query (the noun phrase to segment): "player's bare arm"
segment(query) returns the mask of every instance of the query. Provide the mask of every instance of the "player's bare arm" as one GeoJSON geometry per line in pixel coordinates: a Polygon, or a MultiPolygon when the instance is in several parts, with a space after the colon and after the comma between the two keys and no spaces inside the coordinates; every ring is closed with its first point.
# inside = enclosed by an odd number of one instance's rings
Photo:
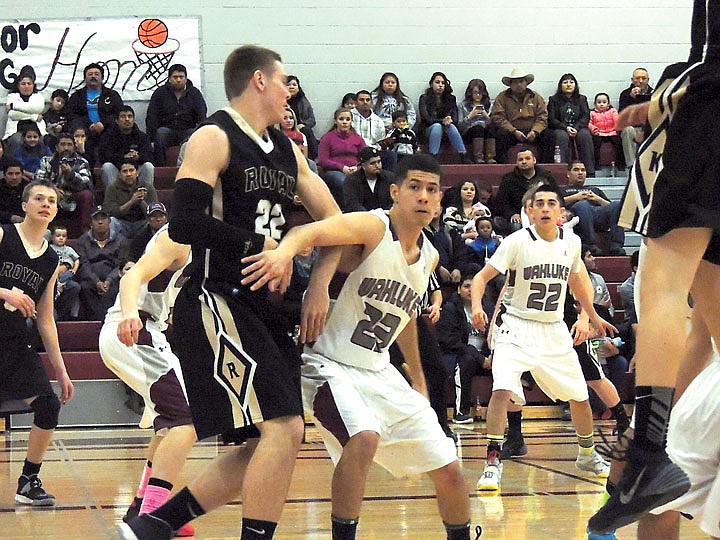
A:
{"type": "Polygon", "coordinates": [[[169,237],[166,229],[156,237],[154,247],[142,256],[138,261],[121,279],[119,294],[123,318],[120,322],[117,331],[118,337],[123,344],[131,346],[138,341],[139,333],[143,325],[138,313],[138,297],[141,285],[148,282],[166,269],[171,270],[176,270],[186,263],[190,250],[190,246],[175,243],[169,237]]]}
{"type": "Polygon", "coordinates": [[[620,131],[626,127],[644,125],[647,120],[650,105],[650,101],[649,101],[635,105],[631,105],[623,109],[623,111],[619,113],[615,126],[616,130],[620,131]]]}
{"type": "Polygon", "coordinates": [[[385,226],[381,219],[368,213],[359,212],[339,215],[319,221],[295,227],[283,238],[277,249],[263,252],[243,258],[242,262],[247,265],[242,270],[244,277],[242,284],[247,285],[251,284],[251,290],[257,290],[272,280],[282,276],[288,265],[292,265],[292,257],[306,247],[319,246],[364,245],[364,253],[368,253],[377,246],[384,234],[385,226]]]}
{"type": "Polygon", "coordinates": [[[476,274],[473,279],[471,291],[472,311],[472,321],[473,327],[479,330],[484,330],[488,322],[487,316],[482,307],[482,299],[488,282],[498,275],[499,271],[489,264],[486,264],[481,271],[476,274]]]}
{"type": "Polygon", "coordinates": [[[56,378],[61,389],[60,401],[64,404],[73,398],[74,389],[73,384],[68,375],[60,350],[58,338],[57,329],[54,318],[54,294],[58,271],[57,269],[48,283],[37,305],[37,327],[49,360],[55,373],[56,378]]]}

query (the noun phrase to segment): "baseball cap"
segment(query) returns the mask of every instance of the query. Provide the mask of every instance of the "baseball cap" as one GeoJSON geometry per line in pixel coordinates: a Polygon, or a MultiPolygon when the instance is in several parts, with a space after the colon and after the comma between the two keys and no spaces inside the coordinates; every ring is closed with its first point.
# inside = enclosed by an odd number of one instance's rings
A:
{"type": "Polygon", "coordinates": [[[100,214],[104,214],[105,216],[109,216],[108,212],[100,205],[98,205],[93,209],[91,213],[91,217],[94,217],[100,214]]]}
{"type": "Polygon", "coordinates": [[[359,163],[364,163],[368,161],[373,158],[380,156],[379,150],[370,146],[368,146],[361,149],[358,154],[358,159],[359,163]]]}
{"type": "Polygon", "coordinates": [[[166,215],[167,215],[167,211],[165,205],[162,203],[157,202],[159,203],[154,203],[149,205],[147,209],[147,214],[148,216],[152,214],[153,212],[158,211],[166,215]]]}

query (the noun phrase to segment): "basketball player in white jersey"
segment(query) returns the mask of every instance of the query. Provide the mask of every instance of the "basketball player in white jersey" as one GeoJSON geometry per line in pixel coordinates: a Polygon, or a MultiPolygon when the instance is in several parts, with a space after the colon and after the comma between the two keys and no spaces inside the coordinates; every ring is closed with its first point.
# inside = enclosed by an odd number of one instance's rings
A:
{"type": "MultiPolygon", "coordinates": [[[[664,87],[658,89],[648,105],[630,113],[647,118],[652,131],[642,146],[632,170],[621,216],[635,230],[646,235],[647,253],[641,260],[639,273],[641,277],[636,362],[635,430],[627,455],[628,464],[609,500],[589,521],[589,528],[596,532],[605,532],[633,522],[649,510],[677,498],[688,490],[691,484],[680,463],[672,463],[665,451],[668,427],[679,366],[691,360],[686,355],[687,332],[683,321],[689,291],[705,284],[715,286],[720,282],[717,265],[720,261],[720,152],[712,134],[717,124],[715,115],[720,106],[720,1],[695,0],[692,21],[692,49],[688,62],[669,66],[665,71],[664,87]],[[708,44],[705,57],[701,62],[704,44],[708,44]]],[[[720,318],[698,307],[713,338],[720,339],[720,318]]],[[[683,371],[692,366],[684,364],[683,371]]]]}
{"type": "Polygon", "coordinates": [[[580,470],[593,472],[600,477],[606,477],[610,466],[594,450],[592,413],[589,405],[587,386],[573,346],[573,338],[563,320],[563,310],[568,284],[581,306],[583,312],[573,327],[574,343],[581,343],[590,337],[589,320],[602,335],[615,328],[597,315],[593,307],[593,289],[581,257],[581,245],[579,237],[556,226],[562,211],[562,194],[557,187],[542,185],[534,192],[529,210],[534,224],[507,237],[495,253],[473,280],[472,295],[473,327],[483,331],[488,321],[481,300],[487,283],[497,275],[508,271],[507,288],[494,323],[493,334],[493,390],[488,409],[487,425],[488,439],[487,463],[477,489],[491,491],[499,489],[502,472],[500,457],[508,403],[524,404],[521,376],[523,372],[530,370],[539,388],[551,399],[569,401],[578,438],[579,449],[576,465],[580,470]]]}
{"type": "MultiPolygon", "coordinates": [[[[182,273],[190,258],[190,247],[174,243],[169,237],[166,224],[151,238],[142,257],[122,278],[116,303],[108,311],[99,338],[100,353],[106,366],[144,398],[145,412],[140,423],[141,428],[153,427],[155,434],[148,447],[148,457],[135,498],[124,519],[151,512],[166,501],[196,438],[178,359],[172,352],[164,333],[176,296],[180,289],[182,273]]],[[[191,536],[195,533],[192,524],[186,524],[175,532],[176,536],[191,536]]]]}
{"type": "Polygon", "coordinates": [[[437,263],[438,253],[422,234],[440,200],[440,167],[431,156],[421,154],[408,157],[399,164],[391,193],[394,203],[391,210],[347,214],[292,229],[276,249],[245,258],[245,283],[255,282],[254,287],[281,282],[293,255],[309,245],[347,245],[338,269],[348,275],[319,337],[303,354],[302,382],[304,408],[313,413],[328,450],[336,465],[332,482],[332,540],[351,540],[355,538],[366,479],[371,463],[375,461],[397,477],[426,472],[435,484],[439,508],[448,540],[468,540],[470,536],[470,512],[468,492],[452,440],[445,436],[430,405],[419,357],[415,317],[431,272],[437,263]],[[396,339],[407,364],[412,390],[390,362],[388,348],[396,339]]]}

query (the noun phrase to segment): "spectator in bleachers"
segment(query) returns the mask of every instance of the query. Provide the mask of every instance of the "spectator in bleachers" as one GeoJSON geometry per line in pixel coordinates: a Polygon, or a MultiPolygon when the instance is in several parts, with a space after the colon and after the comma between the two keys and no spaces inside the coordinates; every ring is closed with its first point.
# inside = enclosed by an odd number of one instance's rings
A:
{"type": "Polygon", "coordinates": [[[35,123],[41,130],[42,135],[46,130],[45,123],[42,117],[45,107],[45,100],[43,94],[37,91],[35,82],[36,74],[32,66],[26,65],[20,71],[6,99],[5,110],[7,117],[5,132],[2,138],[7,150],[12,154],[15,148],[21,145],[23,137],[17,124],[21,121],[29,121],[35,123]]]}
{"type": "Polygon", "coordinates": [[[314,133],[313,129],[316,125],[316,121],[313,108],[300,85],[298,77],[294,75],[287,75],[287,87],[291,97],[287,100],[287,104],[295,112],[297,123],[297,128],[307,137],[309,155],[310,159],[316,160],[318,156],[318,141],[314,133]]]}
{"type": "Polygon", "coordinates": [[[493,198],[494,226],[500,234],[506,235],[522,228],[521,213],[523,206],[522,200],[525,193],[541,184],[557,185],[556,181],[550,172],[537,165],[537,160],[530,147],[522,146],[516,157],[516,166],[513,171],[503,176],[497,193],[493,198]]]}
{"type": "Polygon", "coordinates": [[[567,73],[562,75],[558,81],[556,93],[550,97],[547,104],[548,112],[548,124],[553,136],[552,145],[560,147],[561,162],[565,163],[571,160],[572,146],[575,146],[579,159],[586,164],[587,175],[591,177],[595,176],[595,168],[592,139],[588,126],[590,118],[590,111],[586,96],[580,94],[578,81],[573,74],[567,73]]]}
{"type": "Polygon", "coordinates": [[[312,171],[318,173],[317,165],[314,160],[309,158],[309,149],[306,135],[297,129],[297,121],[295,113],[291,108],[287,107],[282,121],[279,125],[279,129],[296,144],[307,161],[312,171]]]}
{"type": "Polygon", "coordinates": [[[546,103],[542,96],[527,87],[534,81],[534,75],[521,68],[515,67],[509,76],[502,77],[502,83],[510,88],[498,94],[494,102],[491,116],[493,123],[496,127],[497,154],[501,162],[507,162],[509,148],[518,143],[540,145],[548,124],[548,115],[546,103]]]}
{"type": "Polygon", "coordinates": [[[468,223],[480,215],[485,216],[490,216],[490,211],[486,206],[479,202],[478,190],[474,181],[470,180],[465,180],[457,187],[453,186],[444,193],[443,200],[444,211],[443,214],[443,220],[447,226],[457,231],[462,236],[463,240],[470,239],[474,239],[478,234],[474,231],[466,231],[465,228],[468,223]]]}
{"type": "Polygon", "coordinates": [[[460,385],[455,400],[455,412],[452,419],[456,423],[471,423],[473,419],[470,414],[473,405],[471,397],[472,377],[482,374],[490,375],[491,362],[484,334],[471,326],[471,298],[470,294],[473,274],[463,275],[456,289],[444,304],[435,330],[442,355],[442,362],[449,376],[454,378],[456,366],[459,370],[460,385]]]}
{"type": "Polygon", "coordinates": [[[424,231],[439,254],[439,259],[436,273],[441,284],[459,283],[463,274],[474,274],[482,268],[472,262],[472,256],[469,249],[457,231],[446,226],[441,217],[442,210],[438,207],[433,214],[433,219],[424,231]]]}
{"type": "Polygon", "coordinates": [[[373,106],[371,94],[368,90],[359,90],[356,95],[356,107],[351,110],[353,129],[364,139],[366,146],[373,146],[381,151],[381,155],[383,162],[383,167],[387,170],[394,171],[397,161],[397,154],[388,148],[392,144],[387,138],[384,121],[373,110],[373,106]]]}
{"type": "Polygon", "coordinates": [[[397,111],[404,111],[409,125],[414,125],[416,120],[416,113],[413,105],[411,101],[401,90],[399,80],[396,74],[391,72],[385,72],[381,77],[378,86],[372,91],[371,95],[374,113],[381,118],[385,126],[386,131],[391,131],[393,122],[392,114],[397,111]]]}
{"type": "Polygon", "coordinates": [[[623,304],[624,314],[624,321],[630,324],[633,329],[638,325],[638,318],[635,303],[635,298],[634,294],[636,273],[639,265],[639,250],[631,254],[631,261],[632,273],[618,288],[618,292],[623,304]]]}
{"type": "Polygon", "coordinates": [[[321,176],[329,187],[333,195],[342,207],[343,185],[347,175],[354,173],[357,169],[357,157],[360,150],[366,146],[365,140],[353,129],[352,115],[350,109],[340,108],[334,112],[334,125],[322,138],[319,145],[318,164],[323,169],[321,176]]]}
{"type": "Polygon", "coordinates": [[[51,227],[50,246],[58,256],[60,268],[56,282],[55,303],[56,321],[77,320],[79,316],[80,302],[80,284],[74,278],[78,271],[80,263],[80,257],[74,249],[66,244],[68,236],[67,228],[63,225],[56,224],[51,227]]]}
{"type": "Polygon", "coordinates": [[[626,166],[622,145],[620,137],[615,129],[615,124],[617,120],[618,114],[617,110],[611,106],[609,95],[603,92],[596,94],[594,102],[594,108],[590,113],[590,121],[588,127],[592,135],[594,151],[595,167],[599,167],[600,161],[600,151],[601,145],[605,142],[610,142],[615,149],[615,163],[618,170],[624,170],[626,166]]]}
{"type": "Polygon", "coordinates": [[[51,96],[50,107],[43,114],[43,119],[46,125],[46,133],[44,136],[44,142],[48,148],[55,148],[58,135],[68,131],[70,127],[68,122],[66,105],[68,99],[68,95],[66,91],[62,89],[57,89],[52,92],[51,96]]]}
{"type": "Polygon", "coordinates": [[[149,204],[147,208],[146,225],[140,229],[132,240],[128,252],[128,260],[132,262],[137,262],[142,255],[149,241],[152,237],[161,227],[167,223],[168,219],[167,209],[163,203],[157,202],[158,203],[149,204]]]}
{"type": "Polygon", "coordinates": [[[3,177],[0,181],[0,224],[21,223],[24,218],[24,212],[22,208],[22,194],[25,187],[28,183],[22,174],[22,167],[20,163],[14,160],[5,160],[3,167],[3,177]]]}
{"type": "Polygon", "coordinates": [[[92,320],[103,320],[108,309],[114,302],[118,292],[120,271],[125,249],[125,239],[122,235],[111,230],[110,225],[110,215],[99,205],[92,213],[90,230],[79,238],[76,245],[76,250],[80,256],[80,267],[78,271],[78,276],[81,287],[81,302],[92,320]]]}
{"type": "Polygon", "coordinates": [[[118,180],[107,185],[104,201],[103,209],[120,225],[124,238],[133,239],[146,223],[145,217],[149,206],[157,202],[157,193],[152,182],[140,178],[137,166],[132,159],[125,158],[121,160],[118,180]]]}
{"type": "Polygon", "coordinates": [[[153,93],[148,104],[146,119],[146,127],[148,135],[154,143],[155,164],[159,166],[174,165],[165,163],[165,150],[171,146],[178,146],[183,142],[188,139],[198,124],[207,117],[207,106],[202,94],[187,77],[187,68],[181,64],[172,64],[168,70],[168,79],[166,84],[156,89],[153,93]]]}
{"type": "Polygon", "coordinates": [[[496,163],[495,157],[496,149],[494,127],[490,118],[491,104],[486,85],[482,79],[471,79],[466,87],[464,98],[458,105],[459,130],[466,144],[471,146],[474,159],[476,163],[496,163]]]}
{"type": "Polygon", "coordinates": [[[81,223],[80,227],[85,230],[90,226],[89,218],[93,202],[93,186],[90,167],[88,161],[77,154],[73,136],[68,133],[61,133],[57,138],[57,142],[54,154],[43,158],[39,167],[35,174],[35,179],[52,181],[62,192],[62,197],[58,203],[60,221],[76,220],[81,223]]]}
{"type": "Polygon", "coordinates": [[[426,140],[431,154],[436,157],[439,155],[442,138],[445,136],[460,156],[463,163],[472,163],[472,159],[467,155],[467,151],[457,126],[458,122],[458,112],[456,100],[450,82],[443,72],[435,72],[430,79],[428,89],[419,97],[417,133],[421,140],[426,140]]]}
{"type": "Polygon", "coordinates": [[[407,117],[407,113],[402,110],[398,110],[392,113],[392,125],[385,141],[389,141],[389,148],[396,153],[399,160],[406,156],[414,154],[418,151],[418,145],[416,133],[410,127],[407,117]]]}
{"type": "Polygon", "coordinates": [[[346,93],[343,97],[341,101],[341,107],[346,108],[350,110],[354,109],[356,107],[357,95],[353,92],[349,92],[351,93],[346,93]]]}
{"type": "Polygon", "coordinates": [[[22,121],[18,123],[23,136],[21,144],[15,148],[12,157],[21,164],[23,171],[23,175],[28,181],[32,181],[36,172],[40,165],[42,158],[51,154],[50,150],[43,144],[41,131],[37,124],[31,121],[22,121]]]}
{"type": "MultiPolygon", "coordinates": [[[[649,76],[648,72],[645,68],[639,67],[633,71],[631,79],[631,85],[620,93],[618,107],[619,112],[622,112],[626,107],[646,102],[650,100],[653,89],[649,84],[649,76]]],[[[621,137],[625,162],[629,167],[635,160],[638,144],[644,140],[644,126],[642,125],[624,127],[621,133],[621,137]]]]}
{"type": "Polygon", "coordinates": [[[115,123],[123,103],[121,96],[115,90],[105,87],[103,83],[104,71],[103,67],[96,63],[91,63],[84,68],[83,73],[85,86],[75,91],[68,100],[67,107],[67,112],[72,129],[78,126],[85,127],[87,136],[85,154],[92,168],[95,164],[97,146],[104,131],[115,123]]]}
{"type": "Polygon", "coordinates": [[[565,194],[564,201],[568,208],[579,218],[579,222],[574,228],[574,232],[595,256],[602,255],[602,250],[598,247],[595,232],[610,232],[610,241],[608,255],[625,255],[624,247],[625,235],[624,230],[617,223],[621,206],[619,201],[610,201],[609,197],[599,188],[594,186],[585,187],[586,173],[586,167],[581,161],[574,161],[569,164],[567,173],[568,185],[564,188],[565,194]]]}
{"type": "Polygon", "coordinates": [[[143,183],[152,185],[154,180],[154,166],[152,162],[153,152],[150,137],[145,133],[141,131],[135,122],[135,114],[131,106],[122,106],[114,123],[106,129],[100,141],[98,152],[99,161],[102,165],[101,170],[101,176],[106,189],[118,182],[118,172],[123,161],[130,160],[136,164],[138,176],[143,183]]]}
{"type": "Polygon", "coordinates": [[[87,133],[87,129],[83,126],[78,126],[73,129],[72,134],[75,142],[76,152],[79,156],[84,158],[90,164],[86,151],[87,133]]]}
{"type": "Polygon", "coordinates": [[[347,176],[343,185],[343,203],[342,207],[344,212],[367,211],[378,208],[389,210],[392,206],[393,202],[390,192],[390,186],[394,180],[394,176],[391,172],[383,170],[380,153],[376,148],[368,146],[360,150],[358,154],[359,168],[353,173],[347,176]]]}

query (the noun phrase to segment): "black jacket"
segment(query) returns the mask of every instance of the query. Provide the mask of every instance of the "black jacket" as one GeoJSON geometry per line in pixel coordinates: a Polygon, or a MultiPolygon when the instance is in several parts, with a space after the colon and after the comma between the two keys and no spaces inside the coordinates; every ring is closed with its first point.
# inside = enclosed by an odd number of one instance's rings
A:
{"type": "Polygon", "coordinates": [[[522,205],[522,199],[527,190],[536,185],[543,184],[558,185],[551,173],[541,167],[535,165],[535,174],[532,178],[528,179],[523,176],[516,166],[513,171],[503,176],[497,193],[494,198],[493,215],[498,215],[508,219],[515,214],[520,214],[522,205]]]}
{"type": "MultiPolygon", "coordinates": [[[[106,129],[115,123],[119,113],[120,109],[123,105],[123,101],[119,93],[112,89],[102,86],[98,104],[98,111],[100,119],[106,129]]],[[[90,125],[87,107],[87,88],[83,87],[75,92],[71,95],[65,108],[71,125],[73,128],[79,125],[86,127],[90,125]]]]}
{"type": "Polygon", "coordinates": [[[378,172],[374,193],[370,188],[366,179],[365,171],[360,167],[357,171],[347,176],[343,185],[343,212],[366,211],[378,208],[389,210],[393,203],[389,190],[390,184],[394,181],[394,176],[391,172],[382,170],[378,172]]]}
{"type": "Polygon", "coordinates": [[[548,124],[551,129],[557,129],[564,130],[569,126],[578,130],[588,127],[590,116],[590,110],[586,96],[580,94],[570,98],[564,95],[559,95],[555,94],[548,99],[548,124]]]}
{"type": "Polygon", "coordinates": [[[195,127],[207,117],[207,105],[200,91],[194,87],[191,81],[187,79],[185,95],[178,99],[170,85],[166,84],[153,92],[148,106],[146,120],[147,134],[154,140],[157,128],[164,127],[179,131],[184,131],[195,127]]]}
{"type": "Polygon", "coordinates": [[[105,129],[101,137],[98,150],[99,162],[104,163],[108,162],[112,163],[119,169],[124,156],[131,150],[137,150],[139,154],[138,163],[142,164],[146,162],[152,161],[153,153],[151,141],[147,134],[141,131],[135,123],[132,130],[129,134],[122,133],[116,122],[113,123],[109,128],[105,129]]]}
{"type": "Polygon", "coordinates": [[[454,292],[444,304],[442,309],[440,318],[436,326],[436,333],[440,347],[443,353],[456,355],[460,358],[467,356],[471,357],[477,360],[481,360],[481,354],[476,348],[468,344],[469,337],[471,328],[466,316],[462,302],[458,293],[454,292]]]}

